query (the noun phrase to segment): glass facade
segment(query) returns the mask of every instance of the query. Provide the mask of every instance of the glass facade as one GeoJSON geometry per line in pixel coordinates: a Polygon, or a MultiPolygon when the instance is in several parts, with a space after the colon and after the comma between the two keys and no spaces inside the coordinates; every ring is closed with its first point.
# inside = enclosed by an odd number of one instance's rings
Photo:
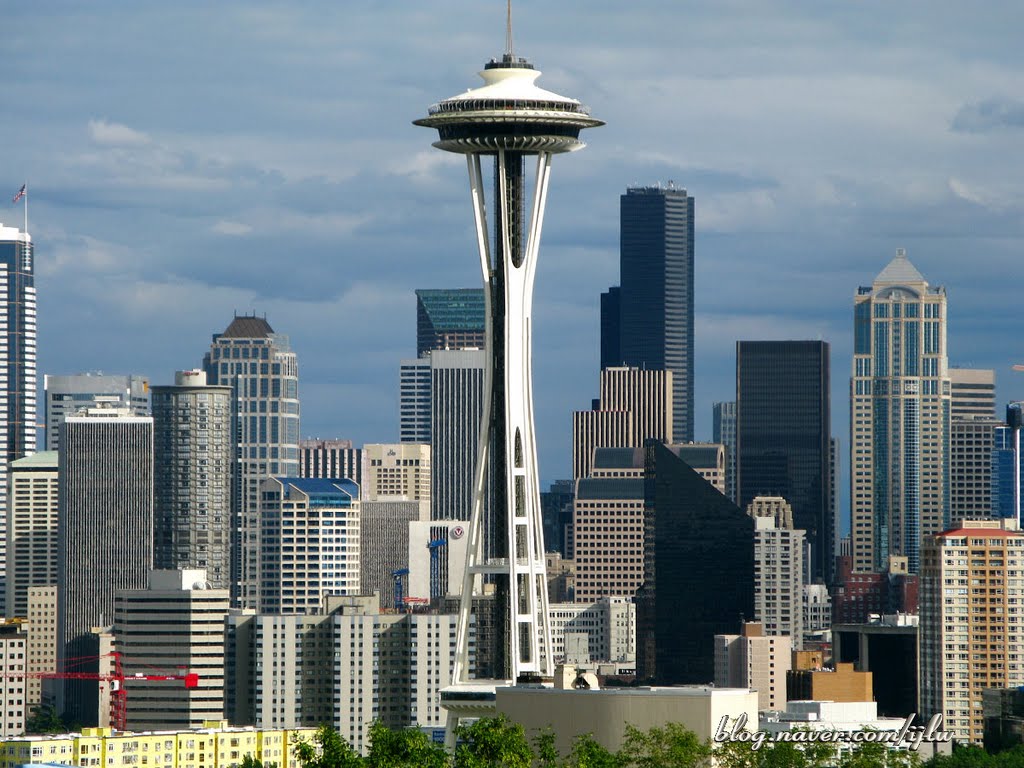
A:
{"type": "Polygon", "coordinates": [[[674,449],[650,440],[645,444],[644,513],[644,584],[637,592],[637,675],[641,682],[661,685],[704,684],[714,679],[714,635],[736,633],[744,617],[754,617],[754,521],[682,460],[674,449]]]}
{"type": "Polygon", "coordinates": [[[684,189],[667,186],[629,188],[620,199],[620,261],[619,322],[621,364],[648,369],[665,369],[673,372],[673,437],[676,442],[693,441],[694,322],[694,200],[684,189]]]}
{"type": "Polygon", "coordinates": [[[811,549],[809,572],[815,581],[831,581],[835,524],[831,508],[830,435],[830,346],[822,341],[739,341],[737,345],[737,451],[739,507],[745,509],[756,496],[782,496],[792,505],[795,528],[804,530],[811,549]]]}
{"type": "Polygon", "coordinates": [[[417,299],[417,357],[421,356],[430,350],[475,348],[484,349],[486,344],[485,327],[485,301],[483,289],[420,289],[415,291],[417,299]]]}

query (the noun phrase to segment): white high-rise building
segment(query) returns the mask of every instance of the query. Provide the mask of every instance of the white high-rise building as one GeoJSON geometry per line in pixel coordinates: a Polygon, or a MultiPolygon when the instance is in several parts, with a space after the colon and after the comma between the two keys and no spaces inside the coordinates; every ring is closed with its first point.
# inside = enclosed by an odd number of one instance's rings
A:
{"type": "Polygon", "coordinates": [[[792,528],[793,513],[791,507],[780,497],[755,497],[746,511],[755,521],[754,542],[754,598],[756,619],[761,623],[765,635],[772,636],[786,635],[790,637],[794,651],[803,648],[803,571],[805,531],[792,528]]]}
{"type": "Polygon", "coordinates": [[[45,397],[46,448],[50,451],[58,451],[59,445],[60,425],[64,418],[81,410],[97,406],[127,408],[133,415],[150,416],[150,398],[148,378],[139,374],[117,375],[88,372],[71,375],[44,375],[45,397]]]}
{"type": "Polygon", "coordinates": [[[300,417],[297,356],[291,349],[287,335],[276,334],[265,318],[253,316],[235,316],[223,333],[215,334],[203,364],[209,385],[232,386],[236,464],[234,468],[232,509],[235,535],[232,545],[232,599],[236,606],[256,609],[259,605],[261,555],[260,484],[266,477],[300,477],[299,454],[300,417]]]}
{"type": "Polygon", "coordinates": [[[484,412],[484,385],[487,356],[483,350],[462,349],[458,350],[435,350],[430,353],[431,383],[431,518],[437,520],[469,520],[473,506],[474,480],[481,423],[484,412]]]}
{"type": "Polygon", "coordinates": [[[919,572],[921,540],[941,531],[950,520],[949,469],[948,447],[950,438],[951,390],[946,341],[946,289],[929,285],[901,248],[870,287],[860,287],[854,299],[854,354],[851,384],[851,481],[853,559],[855,571],[883,572],[891,554],[907,556],[911,573],[919,572]]]}
{"type": "Polygon", "coordinates": [[[366,444],[362,450],[362,456],[364,481],[361,487],[362,499],[370,501],[393,500],[416,501],[422,505],[427,516],[430,512],[432,470],[430,444],[404,442],[395,444],[366,444]]]}
{"type": "Polygon", "coordinates": [[[260,610],[264,613],[304,613],[317,610],[327,595],[354,595],[360,591],[360,508],[359,489],[352,481],[317,478],[268,478],[261,485],[262,552],[260,610]]]}
{"type": "MultiPolygon", "coordinates": [[[[34,284],[34,247],[29,233],[0,224],[0,326],[3,330],[0,340],[0,361],[3,365],[3,374],[0,378],[0,452],[0,510],[7,509],[7,482],[10,463],[36,451],[37,393],[37,336],[36,291],[34,284]]],[[[0,548],[6,546],[6,532],[0,529],[0,548]]],[[[0,603],[5,599],[7,590],[0,590],[0,603]]],[[[0,568],[7,557],[0,551],[0,568]]],[[[0,522],[0,528],[6,528],[5,516],[0,522]]]]}
{"type": "Polygon", "coordinates": [[[791,650],[789,638],[784,636],[765,636],[759,622],[748,622],[743,624],[739,635],[715,635],[714,683],[716,687],[757,689],[759,710],[782,710],[787,702],[786,677],[791,665],[791,650]]]}
{"type": "Polygon", "coordinates": [[[608,596],[589,604],[575,603],[551,603],[549,609],[551,618],[553,653],[556,663],[569,663],[566,657],[566,635],[573,633],[586,633],[588,641],[588,655],[591,662],[616,662],[622,664],[636,662],[636,607],[631,596],[608,596]]]}
{"type": "Polygon", "coordinates": [[[455,650],[457,614],[381,613],[373,596],[329,597],[320,611],[303,615],[264,615],[232,611],[227,621],[227,672],[226,689],[228,717],[233,723],[271,727],[292,727],[330,722],[346,741],[365,754],[369,728],[376,720],[394,729],[412,726],[444,726],[444,714],[440,707],[440,689],[450,682],[455,650]]]}
{"type": "Polygon", "coordinates": [[[26,699],[28,680],[22,676],[27,670],[27,637],[20,625],[15,623],[9,624],[0,622],[0,705],[0,738],[7,739],[24,734],[27,710],[26,699]]]}
{"type": "Polygon", "coordinates": [[[1024,617],[1019,612],[1024,600],[1024,580],[1018,578],[1024,568],[1024,538],[1015,519],[959,521],[951,529],[925,539],[920,577],[920,710],[925,721],[935,714],[943,715],[943,729],[954,733],[957,739],[981,744],[984,732],[983,690],[994,688],[1015,688],[1024,684],[1024,665],[1020,655],[1024,648],[1024,617]]]}
{"type": "Polygon", "coordinates": [[[142,731],[200,728],[205,721],[218,721],[224,718],[224,622],[229,609],[230,596],[228,589],[212,589],[203,570],[156,570],[152,572],[149,587],[145,589],[119,591],[115,597],[113,632],[116,649],[122,656],[128,691],[127,724],[129,730],[142,731]],[[132,679],[136,673],[152,676],[164,674],[179,677],[196,674],[196,679],[153,680],[132,679]]]}
{"type": "Polygon", "coordinates": [[[56,451],[45,451],[16,460],[10,465],[7,519],[6,571],[7,575],[7,614],[13,617],[26,617],[28,608],[28,591],[31,587],[57,584],[58,486],[58,456],[56,451]]]}

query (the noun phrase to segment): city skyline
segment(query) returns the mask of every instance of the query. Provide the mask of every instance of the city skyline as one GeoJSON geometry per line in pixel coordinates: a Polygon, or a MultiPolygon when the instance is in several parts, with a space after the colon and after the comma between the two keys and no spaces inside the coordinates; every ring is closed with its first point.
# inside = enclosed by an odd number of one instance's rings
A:
{"type": "MultiPolygon", "coordinates": [[[[496,50],[503,6],[447,2],[395,18],[366,8],[254,9],[229,4],[192,18],[143,2],[124,13],[133,35],[118,34],[97,11],[11,9],[12,66],[7,76],[23,118],[0,127],[11,194],[28,179],[40,290],[40,372],[141,371],[155,384],[171,383],[174,370],[198,365],[196,354],[230,311],[266,313],[303,358],[303,435],[352,438],[355,443],[397,441],[397,361],[412,356],[416,289],[476,286],[462,175],[429,149],[408,121],[439,94],[461,86],[483,51],[496,50]],[[443,52],[436,47],[444,17],[464,19],[443,52]],[[345,125],[353,109],[369,116],[367,124],[345,125]],[[326,267],[345,276],[334,285],[322,277],[326,267]],[[409,60],[431,63],[410,75],[409,60]],[[172,103],[192,103],[196,109],[167,110],[172,103]],[[364,329],[338,338],[336,327],[364,329]],[[266,93],[288,93],[276,105],[266,93]]],[[[847,392],[852,336],[847,310],[851,295],[902,247],[931,281],[950,290],[949,363],[996,369],[999,403],[1024,396],[1024,379],[1008,370],[1024,356],[1009,340],[1013,315],[988,312],[990,306],[1014,306],[1010,274],[1021,233],[1016,143],[1024,107],[1016,97],[1023,64],[1009,34],[1021,12],[1010,6],[983,19],[950,4],[923,18],[897,8],[882,14],[797,7],[772,13],[752,5],[726,22],[710,5],[681,10],[654,1],[641,13],[601,6],[574,23],[574,39],[565,39],[563,11],[523,2],[516,10],[516,50],[545,65],[550,88],[581,94],[610,125],[592,138],[587,163],[566,171],[552,192],[538,281],[536,383],[542,485],[571,472],[571,412],[596,394],[600,293],[617,280],[618,198],[630,184],[676,181],[696,198],[696,438],[711,437],[711,402],[730,399],[735,340],[824,338],[833,345],[833,429],[847,454],[847,392]],[[686,69],[664,71],[658,57],[688,49],[686,69]]],[[[12,207],[0,222],[19,227],[22,212],[12,207]]]]}

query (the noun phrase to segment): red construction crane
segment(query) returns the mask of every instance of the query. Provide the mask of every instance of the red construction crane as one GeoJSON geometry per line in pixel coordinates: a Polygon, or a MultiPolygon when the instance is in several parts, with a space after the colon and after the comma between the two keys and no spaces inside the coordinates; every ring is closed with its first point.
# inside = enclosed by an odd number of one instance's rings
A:
{"type": "Polygon", "coordinates": [[[125,680],[183,680],[185,688],[198,688],[199,675],[194,673],[178,674],[157,674],[135,673],[125,676],[122,664],[122,655],[118,652],[110,652],[99,656],[71,657],[64,660],[66,670],[59,672],[12,672],[0,674],[1,678],[28,678],[86,680],[111,683],[111,723],[113,728],[120,731],[126,730],[127,708],[127,693],[125,680]],[[96,663],[105,658],[112,658],[113,670],[109,673],[79,672],[68,668],[88,663],[96,663]]]}

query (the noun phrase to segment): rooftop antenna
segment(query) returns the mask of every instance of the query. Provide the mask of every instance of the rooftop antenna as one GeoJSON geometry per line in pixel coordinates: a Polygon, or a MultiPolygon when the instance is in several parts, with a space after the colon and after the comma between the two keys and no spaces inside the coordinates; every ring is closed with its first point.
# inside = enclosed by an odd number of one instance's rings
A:
{"type": "Polygon", "coordinates": [[[506,38],[506,53],[507,57],[511,58],[513,53],[512,38],[512,5],[511,0],[507,0],[506,38]]]}

